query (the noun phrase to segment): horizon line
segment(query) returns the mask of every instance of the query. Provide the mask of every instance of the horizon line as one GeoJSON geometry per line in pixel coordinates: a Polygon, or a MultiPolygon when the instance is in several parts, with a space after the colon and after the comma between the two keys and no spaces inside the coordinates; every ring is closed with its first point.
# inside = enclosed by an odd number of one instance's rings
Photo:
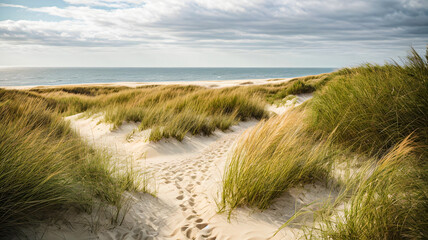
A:
{"type": "Polygon", "coordinates": [[[294,67],[289,67],[285,66],[277,67],[258,66],[256,67],[249,66],[239,67],[207,67],[176,67],[143,67],[137,66],[139,67],[133,66],[101,66],[103,67],[97,66],[0,66],[0,68],[344,68],[342,67],[326,67],[314,66],[294,67]]]}

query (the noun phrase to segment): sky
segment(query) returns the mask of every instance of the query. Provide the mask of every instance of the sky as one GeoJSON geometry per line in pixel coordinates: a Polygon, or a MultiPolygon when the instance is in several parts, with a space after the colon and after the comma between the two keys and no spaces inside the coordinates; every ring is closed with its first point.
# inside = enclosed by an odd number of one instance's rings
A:
{"type": "Polygon", "coordinates": [[[336,67],[355,66],[367,62],[380,64],[406,55],[411,46],[424,55],[428,42],[428,0],[223,0],[0,0],[0,66],[69,67],[336,67]]]}

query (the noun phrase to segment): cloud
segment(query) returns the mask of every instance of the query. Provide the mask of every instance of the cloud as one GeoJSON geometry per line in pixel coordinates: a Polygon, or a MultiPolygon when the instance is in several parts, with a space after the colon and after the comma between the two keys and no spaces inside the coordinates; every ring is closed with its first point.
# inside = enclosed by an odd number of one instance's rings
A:
{"type": "Polygon", "coordinates": [[[12,20],[0,21],[0,41],[10,44],[24,44],[74,46],[127,46],[160,47],[168,45],[207,48],[218,48],[252,50],[259,49],[320,49],[345,48],[356,45],[368,48],[391,47],[407,45],[424,45],[428,36],[428,0],[381,0],[377,1],[307,0],[302,1],[280,0],[226,0],[222,1],[200,0],[65,0],[69,5],[63,9],[55,6],[34,8],[19,5],[1,4],[0,7],[26,8],[29,13],[34,12],[65,18],[60,22],[12,20]]]}
{"type": "Polygon", "coordinates": [[[27,9],[27,7],[21,5],[9,4],[0,3],[0,7],[5,7],[20,8],[27,9]]]}
{"type": "Polygon", "coordinates": [[[96,6],[101,6],[113,8],[119,8],[128,7],[132,5],[142,4],[142,1],[136,0],[65,0],[63,1],[72,5],[77,5],[96,6]]]}

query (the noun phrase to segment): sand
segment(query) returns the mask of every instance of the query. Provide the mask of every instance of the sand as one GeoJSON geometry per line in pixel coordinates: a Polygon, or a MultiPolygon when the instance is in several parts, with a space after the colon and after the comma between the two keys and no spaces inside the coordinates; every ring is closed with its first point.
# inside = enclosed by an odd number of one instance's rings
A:
{"type": "Polygon", "coordinates": [[[290,100],[287,100],[284,104],[280,105],[270,105],[267,107],[268,111],[270,111],[280,115],[284,113],[289,109],[292,107],[293,107],[297,106],[310,99],[314,96],[313,95],[312,93],[307,93],[305,94],[299,94],[294,98],[290,100]]]}
{"type": "Polygon", "coordinates": [[[69,87],[80,87],[84,86],[88,87],[93,86],[115,87],[122,86],[126,87],[135,88],[143,86],[154,85],[195,85],[204,87],[209,88],[218,88],[238,86],[251,85],[259,85],[273,83],[279,84],[277,83],[287,82],[293,78],[270,78],[268,79],[252,79],[230,80],[218,80],[196,81],[178,81],[170,82],[172,81],[149,82],[125,82],[103,83],[74,84],[64,85],[57,85],[53,86],[47,85],[15,86],[0,86],[0,88],[22,90],[27,90],[33,88],[46,88],[69,87]]]}
{"type": "MultiPolygon", "coordinates": [[[[110,224],[108,212],[101,214],[93,213],[93,215],[69,213],[68,222],[48,224],[26,231],[36,239],[200,239],[252,239],[297,239],[302,233],[300,229],[301,225],[311,221],[311,215],[303,215],[292,224],[284,228],[273,236],[276,231],[299,209],[308,205],[314,206],[314,202],[322,202],[330,198],[330,192],[324,185],[316,183],[299,186],[288,191],[281,196],[267,209],[263,211],[244,207],[236,209],[229,220],[227,213],[219,213],[217,203],[220,199],[222,177],[229,154],[240,135],[255,125],[257,121],[242,122],[225,132],[217,131],[211,136],[186,136],[182,142],[171,139],[153,143],[147,141],[150,130],[140,132],[136,130],[138,123],[126,123],[114,130],[111,124],[102,123],[102,115],[87,118],[79,114],[66,118],[78,134],[94,147],[108,151],[116,163],[123,166],[133,166],[135,171],[143,173],[156,180],[149,185],[156,196],[145,193],[125,194],[130,200],[126,206],[128,210],[121,225],[115,227],[110,224]]],[[[288,103],[284,106],[269,106],[271,111],[281,114],[295,105],[288,103]]],[[[300,95],[294,102],[298,105],[311,97],[311,95],[300,95]]]]}

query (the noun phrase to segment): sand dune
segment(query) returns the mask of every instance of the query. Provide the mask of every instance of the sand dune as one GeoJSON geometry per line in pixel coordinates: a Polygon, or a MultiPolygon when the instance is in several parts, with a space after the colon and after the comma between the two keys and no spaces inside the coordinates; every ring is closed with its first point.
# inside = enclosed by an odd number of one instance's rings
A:
{"type": "MultiPolygon", "coordinates": [[[[222,177],[228,156],[235,142],[243,132],[255,125],[257,121],[242,122],[226,132],[217,131],[211,136],[186,136],[182,142],[169,139],[154,143],[147,142],[149,131],[137,132],[137,123],[127,123],[113,130],[111,125],[100,122],[102,115],[86,118],[79,114],[66,118],[82,137],[97,148],[106,149],[121,164],[132,164],[137,171],[145,172],[156,179],[155,185],[156,197],[146,194],[127,194],[130,199],[128,213],[120,226],[112,228],[106,216],[95,216],[71,215],[69,224],[60,224],[45,227],[43,238],[50,239],[90,239],[94,238],[109,239],[264,239],[296,239],[301,233],[299,224],[289,225],[272,238],[269,238],[301,207],[329,198],[329,191],[320,184],[310,184],[292,189],[276,200],[269,209],[263,211],[246,208],[239,208],[234,211],[229,220],[226,213],[218,213],[217,201],[219,201],[222,177]],[[82,219],[92,219],[86,225],[82,219]],[[96,218],[96,230],[93,223],[96,218]]],[[[304,223],[310,216],[304,216],[299,219],[299,223],[304,223]]],[[[305,95],[298,99],[299,104],[310,97],[305,95]]]]}

